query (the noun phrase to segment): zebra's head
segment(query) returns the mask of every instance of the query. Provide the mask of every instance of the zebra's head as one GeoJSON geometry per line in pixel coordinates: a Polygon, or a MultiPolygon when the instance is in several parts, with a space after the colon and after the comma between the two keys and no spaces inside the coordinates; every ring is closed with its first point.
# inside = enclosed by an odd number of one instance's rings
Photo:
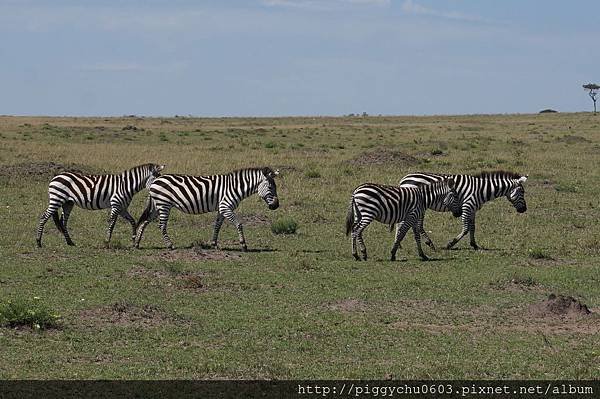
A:
{"type": "Polygon", "coordinates": [[[160,176],[160,172],[165,168],[165,165],[151,164],[149,164],[148,172],[149,172],[146,182],[146,188],[150,188],[149,187],[156,178],[160,176]]]}
{"type": "Polygon", "coordinates": [[[450,178],[444,180],[449,190],[445,196],[443,201],[443,205],[449,209],[452,213],[454,217],[460,217],[462,214],[462,205],[460,201],[460,198],[456,190],[455,183],[454,179],[450,178]]]}
{"type": "Polygon", "coordinates": [[[276,210],[279,206],[279,200],[278,200],[276,184],[274,178],[280,174],[278,170],[274,171],[268,167],[262,168],[262,176],[258,188],[258,193],[259,197],[263,199],[271,210],[276,210]]]}
{"type": "Polygon", "coordinates": [[[523,176],[516,180],[514,184],[510,189],[507,195],[506,194],[507,198],[511,203],[517,211],[518,213],[522,213],[526,212],[527,208],[525,197],[525,191],[523,185],[523,183],[527,180],[528,176],[523,176]]]}

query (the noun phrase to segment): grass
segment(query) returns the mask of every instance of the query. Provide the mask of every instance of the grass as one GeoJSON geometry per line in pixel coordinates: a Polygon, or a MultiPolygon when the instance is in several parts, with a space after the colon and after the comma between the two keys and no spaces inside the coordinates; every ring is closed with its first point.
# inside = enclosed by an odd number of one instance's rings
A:
{"type": "Polygon", "coordinates": [[[7,302],[0,304],[0,325],[11,327],[19,327],[26,326],[37,330],[57,327],[60,316],[51,311],[37,296],[32,299],[19,298],[14,300],[8,300],[7,302]]]}
{"type": "Polygon", "coordinates": [[[296,221],[290,217],[284,217],[278,219],[271,223],[271,231],[275,234],[295,234],[297,229],[298,225],[296,221]]]}
{"type": "MultiPolygon", "coordinates": [[[[100,378],[104,379],[253,378],[436,378],[593,379],[600,375],[597,316],[583,320],[535,319],[527,310],[553,293],[578,297],[596,314],[600,313],[600,254],[597,235],[600,228],[600,184],[598,119],[587,113],[426,117],[268,118],[66,118],[0,117],[0,220],[5,232],[0,237],[0,297],[3,301],[39,297],[51,314],[61,314],[60,329],[0,327],[0,379],[100,378]],[[178,249],[167,252],[156,224],[149,225],[139,250],[130,249],[130,224],[120,219],[112,237],[119,245],[104,247],[107,212],[74,209],[68,224],[77,247],[68,247],[51,222],[46,225],[43,249],[34,247],[37,219],[47,205],[47,185],[52,173],[51,162],[114,172],[147,162],[166,164],[165,173],[210,174],[263,164],[282,171],[277,180],[280,209],[271,212],[257,196],[243,200],[238,210],[250,252],[241,252],[236,229],[226,221],[221,231],[219,250],[193,244],[211,241],[215,214],[190,216],[173,210],[168,230],[178,249]],[[525,186],[529,211],[519,215],[503,197],[487,205],[477,213],[477,242],[488,250],[472,251],[466,236],[453,251],[423,249],[435,262],[419,262],[412,233],[406,235],[396,263],[387,261],[394,237],[383,224],[373,223],[364,233],[371,260],[355,263],[343,228],[351,191],[364,181],[395,185],[406,173],[419,171],[476,173],[484,168],[513,170],[530,176],[525,186]],[[286,216],[301,226],[294,235],[273,234],[270,223],[286,216]],[[578,188],[574,191],[555,189],[554,182],[578,188]],[[582,139],[558,140],[568,131],[582,139]],[[372,155],[388,149],[387,158],[372,155]]],[[[458,233],[462,225],[448,213],[427,212],[424,226],[439,249],[458,233]]],[[[129,211],[137,219],[144,208],[145,192],[135,197],[129,211]]]]}

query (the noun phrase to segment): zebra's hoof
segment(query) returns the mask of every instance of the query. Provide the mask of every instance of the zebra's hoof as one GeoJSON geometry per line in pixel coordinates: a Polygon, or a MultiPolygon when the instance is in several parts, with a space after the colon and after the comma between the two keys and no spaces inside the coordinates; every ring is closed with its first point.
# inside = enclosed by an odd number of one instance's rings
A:
{"type": "Polygon", "coordinates": [[[353,254],[354,259],[357,261],[361,261],[361,259],[357,254],[353,254]]]}
{"type": "Polygon", "coordinates": [[[395,256],[391,256],[390,261],[396,261],[396,257],[395,256]]]}
{"type": "Polygon", "coordinates": [[[67,240],[67,245],[72,246],[76,246],[76,245],[73,241],[69,240],[68,242],[67,240]]]}
{"type": "Polygon", "coordinates": [[[480,250],[481,248],[476,244],[471,244],[471,247],[475,250],[480,250]]]}
{"type": "Polygon", "coordinates": [[[242,248],[242,252],[248,252],[248,249],[246,245],[243,245],[242,248]]]}
{"type": "Polygon", "coordinates": [[[422,261],[429,261],[430,259],[430,258],[424,255],[423,255],[421,256],[420,256],[422,261]]]}
{"type": "Polygon", "coordinates": [[[42,248],[42,245],[41,240],[36,240],[36,243],[38,248],[42,248]]]}
{"type": "Polygon", "coordinates": [[[172,250],[176,249],[175,248],[174,245],[169,245],[167,248],[167,249],[172,250]]]}

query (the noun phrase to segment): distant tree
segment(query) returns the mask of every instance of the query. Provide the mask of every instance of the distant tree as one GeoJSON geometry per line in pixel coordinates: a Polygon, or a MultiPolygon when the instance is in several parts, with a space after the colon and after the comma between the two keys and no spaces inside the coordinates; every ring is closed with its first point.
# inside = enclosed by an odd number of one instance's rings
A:
{"type": "Polygon", "coordinates": [[[600,89],[600,86],[596,84],[592,83],[588,83],[588,84],[583,85],[584,90],[588,90],[589,92],[588,93],[593,102],[594,106],[594,114],[596,114],[596,97],[598,93],[598,89],[600,89]]]}

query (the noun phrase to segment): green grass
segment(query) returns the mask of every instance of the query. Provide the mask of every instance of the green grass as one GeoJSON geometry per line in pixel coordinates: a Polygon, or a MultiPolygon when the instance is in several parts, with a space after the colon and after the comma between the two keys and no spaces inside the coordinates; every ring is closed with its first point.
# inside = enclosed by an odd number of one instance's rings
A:
{"type": "MultiPolygon", "coordinates": [[[[596,168],[600,141],[598,119],[587,113],[563,114],[425,117],[297,118],[48,118],[0,117],[0,221],[5,231],[0,237],[0,298],[3,303],[38,297],[51,315],[60,314],[60,328],[38,329],[4,326],[0,328],[0,378],[41,379],[68,378],[112,379],[235,378],[439,378],[593,379],[600,375],[597,315],[585,319],[535,318],[528,309],[553,293],[574,296],[600,314],[600,255],[598,239],[600,228],[600,169],[596,168]],[[130,224],[118,221],[110,249],[104,246],[107,212],[74,209],[69,224],[76,247],[67,246],[51,221],[46,226],[43,249],[34,246],[38,218],[47,205],[47,184],[60,163],[98,171],[116,172],[147,162],[166,164],[165,173],[212,174],[250,166],[269,166],[282,172],[277,180],[280,209],[271,212],[257,196],[244,200],[238,210],[250,252],[241,252],[236,229],[226,222],[221,231],[220,250],[208,248],[216,215],[188,215],[172,211],[168,230],[178,250],[166,251],[156,224],[149,225],[139,251],[130,248],[130,224]],[[395,185],[404,174],[417,171],[473,173],[497,167],[530,175],[525,187],[529,211],[519,215],[503,197],[487,205],[477,213],[477,242],[488,250],[472,251],[466,236],[453,251],[424,249],[434,261],[420,262],[411,232],[405,237],[396,262],[387,261],[394,237],[385,226],[374,222],[364,233],[371,260],[355,263],[343,226],[352,190],[364,181],[395,185]],[[270,223],[287,216],[300,225],[295,234],[273,234],[270,223]],[[384,157],[374,157],[382,148],[387,150],[384,157]]],[[[427,212],[424,226],[439,249],[458,233],[462,224],[447,213],[427,212]]],[[[142,213],[146,193],[135,196],[129,212],[136,218],[142,213]]]]}
{"type": "Polygon", "coordinates": [[[45,305],[41,302],[39,296],[32,299],[19,298],[15,300],[8,300],[7,302],[0,304],[0,325],[11,327],[21,327],[25,326],[34,329],[45,329],[57,327],[60,316],[54,313],[45,305]]]}
{"type": "Polygon", "coordinates": [[[298,225],[296,221],[290,217],[284,217],[278,219],[271,223],[271,231],[275,234],[295,234],[297,229],[298,225]]]}

